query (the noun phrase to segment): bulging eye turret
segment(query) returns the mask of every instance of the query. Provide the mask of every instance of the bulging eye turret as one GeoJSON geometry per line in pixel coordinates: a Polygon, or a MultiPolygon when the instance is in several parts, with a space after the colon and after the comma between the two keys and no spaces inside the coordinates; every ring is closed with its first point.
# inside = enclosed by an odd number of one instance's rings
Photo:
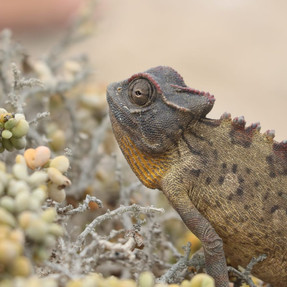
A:
{"type": "Polygon", "coordinates": [[[139,106],[146,106],[150,104],[154,98],[155,92],[154,86],[147,79],[141,78],[139,78],[132,81],[129,86],[129,96],[131,101],[135,104],[139,106]]]}

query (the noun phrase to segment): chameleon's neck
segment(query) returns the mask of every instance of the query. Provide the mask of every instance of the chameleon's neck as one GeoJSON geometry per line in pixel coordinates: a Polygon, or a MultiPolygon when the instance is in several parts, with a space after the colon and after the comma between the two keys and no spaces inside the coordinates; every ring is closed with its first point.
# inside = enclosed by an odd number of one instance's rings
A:
{"type": "Polygon", "coordinates": [[[124,155],[126,159],[131,167],[133,171],[144,185],[148,187],[153,189],[157,188],[160,189],[160,184],[161,180],[166,172],[172,164],[172,153],[167,152],[167,153],[160,155],[150,156],[152,155],[146,155],[138,149],[131,139],[127,136],[121,136],[123,137],[117,138],[117,140],[124,155]]]}

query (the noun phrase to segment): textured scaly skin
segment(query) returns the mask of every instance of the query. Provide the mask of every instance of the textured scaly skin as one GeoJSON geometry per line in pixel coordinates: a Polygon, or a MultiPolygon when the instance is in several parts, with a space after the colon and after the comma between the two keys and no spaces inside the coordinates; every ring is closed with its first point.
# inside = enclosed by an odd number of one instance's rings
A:
{"type": "Polygon", "coordinates": [[[233,267],[241,266],[246,267],[252,258],[263,254],[267,254],[267,259],[255,265],[252,271],[254,275],[276,287],[287,286],[287,142],[278,143],[273,140],[273,132],[259,133],[259,123],[246,128],[243,117],[232,119],[226,114],[219,120],[206,119],[206,115],[212,108],[214,101],[213,96],[187,87],[178,73],[168,67],[156,67],[122,82],[111,84],[108,88],[107,97],[110,108],[110,116],[114,133],[121,149],[131,167],[140,180],[148,187],[161,189],[172,205],[177,211],[187,226],[203,243],[207,271],[215,280],[217,287],[228,286],[228,280],[225,255],[233,267]],[[135,92],[142,89],[151,98],[146,102],[143,96],[138,100],[135,92]]]}

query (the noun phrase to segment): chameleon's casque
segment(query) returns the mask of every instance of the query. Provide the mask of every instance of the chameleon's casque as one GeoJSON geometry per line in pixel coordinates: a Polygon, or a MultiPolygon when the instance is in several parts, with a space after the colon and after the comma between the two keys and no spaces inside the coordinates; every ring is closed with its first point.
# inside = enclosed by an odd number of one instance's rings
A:
{"type": "Polygon", "coordinates": [[[243,117],[231,119],[230,115],[224,114],[220,119],[216,120],[206,118],[207,113],[212,109],[215,100],[212,95],[187,87],[180,75],[171,68],[160,66],[135,75],[121,82],[110,84],[107,93],[111,121],[114,133],[121,149],[134,172],[147,187],[161,189],[170,202],[177,211],[187,226],[203,243],[205,254],[206,270],[215,280],[217,287],[228,287],[228,279],[225,255],[232,266],[246,266],[253,257],[266,254],[267,258],[254,266],[253,274],[276,287],[287,287],[287,142],[278,143],[273,140],[274,134],[269,131],[264,134],[260,134],[260,125],[257,123],[245,128],[245,122],[243,117]]]}

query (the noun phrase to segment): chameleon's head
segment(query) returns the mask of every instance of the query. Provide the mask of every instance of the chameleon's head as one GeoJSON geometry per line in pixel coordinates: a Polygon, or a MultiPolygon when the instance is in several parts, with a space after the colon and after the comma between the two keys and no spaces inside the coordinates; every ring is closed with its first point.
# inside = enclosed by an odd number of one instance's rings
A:
{"type": "Polygon", "coordinates": [[[110,116],[114,132],[119,143],[122,137],[128,137],[136,146],[140,150],[149,154],[160,154],[170,149],[176,145],[183,130],[189,125],[204,117],[212,108],[215,98],[208,93],[200,92],[186,86],[182,78],[176,71],[169,67],[160,66],[155,68],[150,69],[143,73],[136,74],[124,81],[110,84],[107,90],[107,98],[110,109],[110,116]]]}

